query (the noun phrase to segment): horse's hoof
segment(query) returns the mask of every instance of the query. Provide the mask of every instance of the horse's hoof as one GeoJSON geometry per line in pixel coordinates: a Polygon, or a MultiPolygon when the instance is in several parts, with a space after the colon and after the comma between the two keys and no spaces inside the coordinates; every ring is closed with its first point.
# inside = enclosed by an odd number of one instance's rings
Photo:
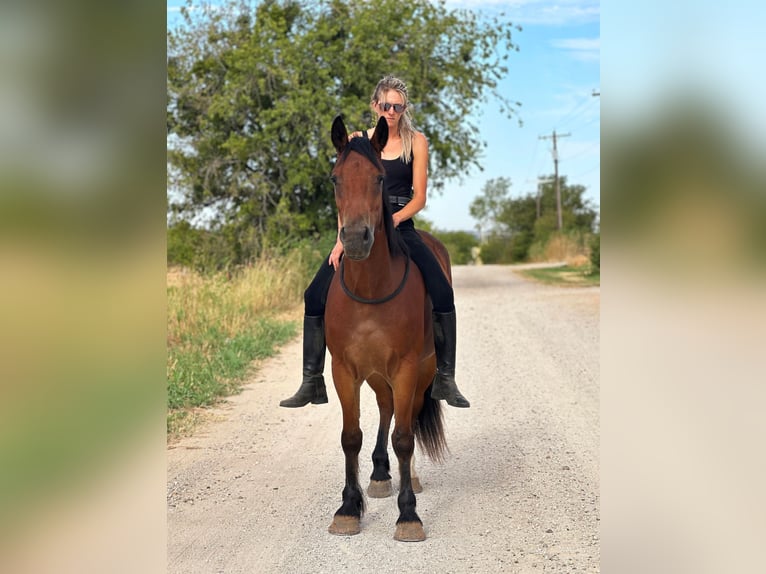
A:
{"type": "Polygon", "coordinates": [[[345,536],[355,535],[360,533],[360,520],[358,517],[350,516],[340,516],[336,515],[328,529],[331,534],[345,536]]]}
{"type": "Polygon", "coordinates": [[[422,485],[418,477],[413,477],[411,480],[411,484],[413,492],[416,494],[422,493],[423,491],[422,485]]]}
{"type": "Polygon", "coordinates": [[[405,522],[397,524],[394,539],[398,541],[409,542],[418,542],[426,539],[425,533],[422,524],[418,522],[405,522]]]}
{"type": "Polygon", "coordinates": [[[384,498],[392,496],[393,492],[391,479],[382,481],[371,480],[367,491],[367,495],[372,498],[384,498]]]}

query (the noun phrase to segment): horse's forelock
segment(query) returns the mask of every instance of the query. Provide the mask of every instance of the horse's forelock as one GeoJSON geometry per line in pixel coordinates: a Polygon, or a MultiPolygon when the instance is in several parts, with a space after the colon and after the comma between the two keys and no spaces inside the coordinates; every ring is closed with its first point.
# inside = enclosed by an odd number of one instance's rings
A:
{"type": "Polygon", "coordinates": [[[342,162],[346,160],[350,152],[354,151],[364,156],[372,162],[378,169],[382,170],[384,169],[379,157],[375,152],[368,138],[360,137],[355,137],[350,140],[348,144],[344,149],[340,156],[339,161],[342,162]]]}

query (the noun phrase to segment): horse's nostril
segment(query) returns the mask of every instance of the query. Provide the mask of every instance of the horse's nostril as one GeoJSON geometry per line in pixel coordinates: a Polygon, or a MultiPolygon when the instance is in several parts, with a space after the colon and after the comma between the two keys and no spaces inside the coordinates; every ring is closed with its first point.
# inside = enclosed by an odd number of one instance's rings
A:
{"type": "Polygon", "coordinates": [[[369,232],[369,228],[365,227],[363,237],[363,241],[365,242],[369,241],[370,234],[369,232]]]}
{"type": "Polygon", "coordinates": [[[345,237],[345,227],[341,227],[340,232],[340,234],[339,234],[342,241],[345,237]]]}

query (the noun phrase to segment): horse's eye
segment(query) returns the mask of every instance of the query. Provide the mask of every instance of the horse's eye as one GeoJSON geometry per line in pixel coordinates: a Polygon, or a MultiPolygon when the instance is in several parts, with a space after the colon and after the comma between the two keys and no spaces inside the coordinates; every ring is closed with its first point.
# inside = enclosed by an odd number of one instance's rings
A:
{"type": "Polygon", "coordinates": [[[381,185],[383,185],[382,184],[384,180],[384,176],[382,175],[378,175],[377,178],[377,183],[381,185]]]}
{"type": "Polygon", "coordinates": [[[330,181],[335,185],[337,184],[337,177],[333,175],[330,177],[330,181]]]}

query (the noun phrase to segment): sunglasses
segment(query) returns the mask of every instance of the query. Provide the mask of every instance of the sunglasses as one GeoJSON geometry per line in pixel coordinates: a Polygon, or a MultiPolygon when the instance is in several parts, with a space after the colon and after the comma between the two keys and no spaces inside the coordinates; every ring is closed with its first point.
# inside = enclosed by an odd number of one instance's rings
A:
{"type": "Polygon", "coordinates": [[[380,103],[379,102],[379,106],[384,112],[388,112],[392,107],[396,113],[402,113],[406,109],[406,105],[404,104],[380,103]]]}

